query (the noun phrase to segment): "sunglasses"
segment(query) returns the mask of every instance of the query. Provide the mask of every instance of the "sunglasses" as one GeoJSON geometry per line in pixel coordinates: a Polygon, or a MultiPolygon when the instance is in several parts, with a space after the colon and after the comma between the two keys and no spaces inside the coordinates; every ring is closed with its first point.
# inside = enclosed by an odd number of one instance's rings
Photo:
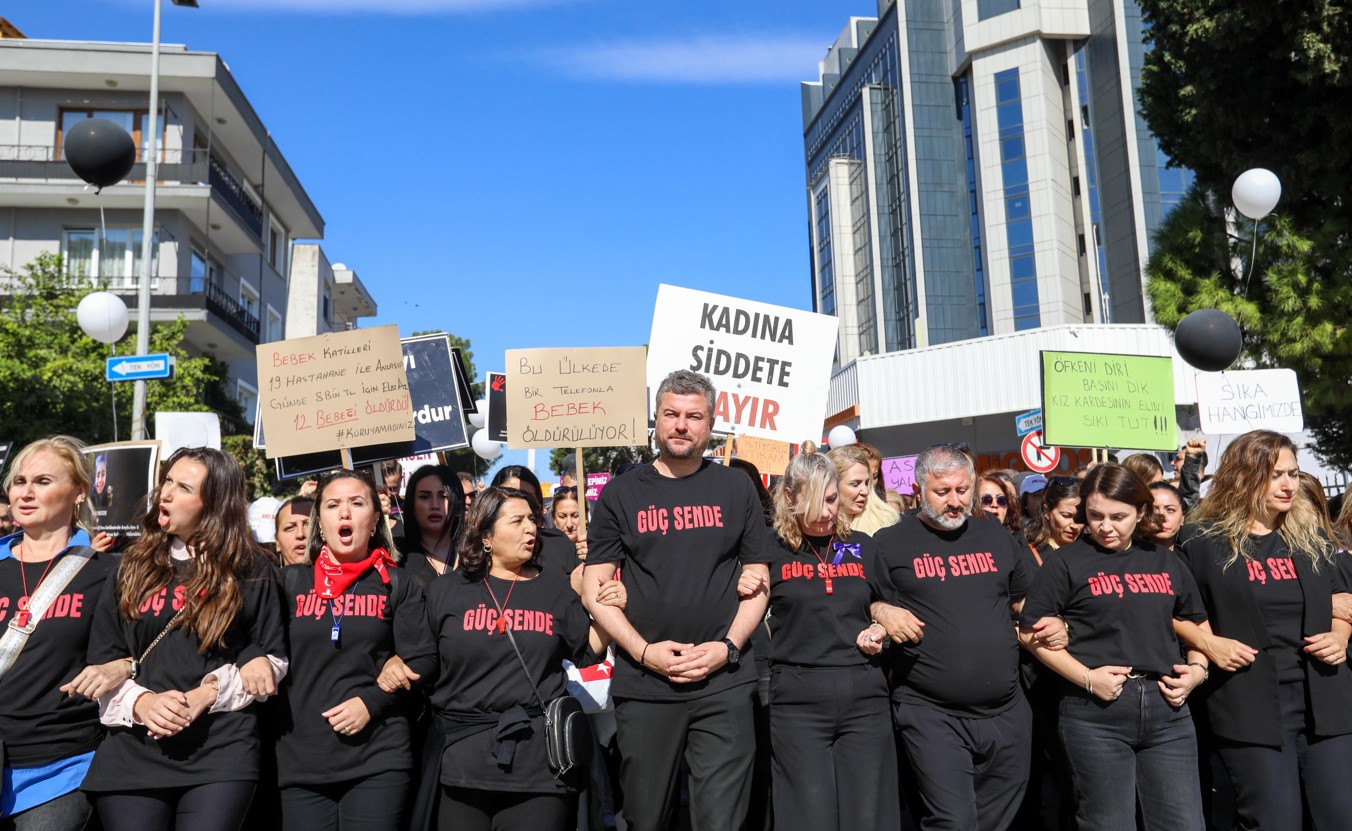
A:
{"type": "Polygon", "coordinates": [[[1002,508],[1007,507],[1009,501],[1007,497],[1003,495],[996,496],[989,494],[985,494],[980,497],[980,505],[988,507],[993,504],[1002,508]]]}
{"type": "Polygon", "coordinates": [[[563,486],[552,489],[553,498],[577,497],[578,492],[578,488],[574,486],[563,486]]]}
{"type": "Polygon", "coordinates": [[[1063,486],[1078,487],[1082,481],[1074,477],[1066,476],[1058,476],[1049,478],[1049,483],[1063,486]]]}

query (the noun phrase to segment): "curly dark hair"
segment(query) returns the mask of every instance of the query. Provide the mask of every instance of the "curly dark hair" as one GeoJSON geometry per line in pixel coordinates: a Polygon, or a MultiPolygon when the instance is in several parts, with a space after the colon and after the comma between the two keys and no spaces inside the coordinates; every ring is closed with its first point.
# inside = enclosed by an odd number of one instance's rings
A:
{"type": "MultiPolygon", "coordinates": [[[[528,493],[518,489],[494,486],[486,489],[477,496],[469,511],[456,544],[457,568],[467,579],[474,581],[483,580],[489,571],[491,559],[483,546],[484,537],[491,533],[506,503],[515,499],[524,501],[530,507],[534,516],[534,506],[528,493]]],[[[536,548],[529,565],[539,570],[540,543],[537,535],[536,548]]]]}
{"type": "Polygon", "coordinates": [[[1162,529],[1162,521],[1155,513],[1152,494],[1144,479],[1130,468],[1123,465],[1109,463],[1096,466],[1087,474],[1080,488],[1081,503],[1078,514],[1083,520],[1089,496],[1096,494],[1134,507],[1141,511],[1141,518],[1137,523],[1133,536],[1138,540],[1147,540],[1162,529]]]}

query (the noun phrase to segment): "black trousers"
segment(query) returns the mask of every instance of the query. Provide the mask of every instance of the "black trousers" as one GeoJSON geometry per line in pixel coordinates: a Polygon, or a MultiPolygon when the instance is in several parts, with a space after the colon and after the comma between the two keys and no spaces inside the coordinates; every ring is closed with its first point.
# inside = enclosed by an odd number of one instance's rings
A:
{"type": "Polygon", "coordinates": [[[1242,831],[1268,831],[1272,829],[1300,829],[1302,825],[1302,794],[1315,831],[1335,831],[1352,826],[1352,788],[1347,777],[1352,768],[1352,735],[1319,738],[1313,735],[1307,719],[1306,685],[1300,682],[1279,685],[1283,744],[1278,748],[1218,740],[1220,757],[1230,772],[1236,799],[1235,810],[1236,828],[1242,831]]]}
{"type": "Polygon", "coordinates": [[[85,828],[92,812],[92,807],[87,794],[76,790],[12,815],[0,819],[0,831],[80,831],[85,828]]]}
{"type": "Polygon", "coordinates": [[[395,831],[399,829],[410,787],[410,774],[406,771],[387,771],[366,778],[318,786],[292,786],[280,788],[284,828],[310,831],[395,831]]]}
{"type": "Polygon", "coordinates": [[[630,831],[665,831],[670,827],[677,805],[677,783],[682,757],[689,769],[691,831],[741,831],[747,814],[755,749],[753,706],[754,684],[743,684],[728,690],[691,700],[658,702],[623,699],[616,702],[617,739],[621,757],[621,781],[625,796],[623,815],[630,831]]]}
{"type": "Polygon", "coordinates": [[[773,668],[771,680],[771,734],[775,831],[854,831],[867,828],[896,829],[900,823],[895,743],[890,726],[890,703],[886,680],[880,668],[870,666],[823,668],[807,668],[781,665],[773,668]]]}
{"type": "Polygon", "coordinates": [[[248,810],[256,785],[252,780],[212,783],[191,787],[155,789],[121,793],[95,793],[91,795],[105,831],[238,831],[248,810]]]}
{"type": "Polygon", "coordinates": [[[442,786],[442,793],[437,812],[437,828],[441,831],[565,831],[573,826],[569,819],[575,819],[576,794],[543,794],[498,792],[442,786]]]}
{"type": "Polygon", "coordinates": [[[923,805],[910,806],[922,829],[944,829],[948,831],[1004,831],[1013,823],[1028,782],[1032,728],[1029,706],[1021,693],[1014,707],[991,718],[969,718],[950,715],[926,706],[897,702],[892,706],[900,743],[905,749],[923,805]]]}

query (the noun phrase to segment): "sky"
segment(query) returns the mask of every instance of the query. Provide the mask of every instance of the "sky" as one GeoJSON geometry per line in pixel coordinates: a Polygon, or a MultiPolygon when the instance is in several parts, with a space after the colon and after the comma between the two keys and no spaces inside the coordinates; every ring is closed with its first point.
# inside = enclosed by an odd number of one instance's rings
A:
{"type": "MultiPolygon", "coordinates": [[[[801,308],[811,304],[799,82],[817,78],[817,63],[851,17],[876,15],[876,0],[205,0],[197,10],[164,2],[162,41],[221,54],[327,223],[323,246],[330,260],[354,269],[376,299],[380,316],[361,325],[397,324],[402,333],[439,328],[470,339],[479,373],[502,369],[504,349],[525,347],[635,345],[647,343],[659,282],[801,308]]],[[[20,0],[4,13],[32,38],[149,42],[152,30],[152,0],[20,0]]]]}

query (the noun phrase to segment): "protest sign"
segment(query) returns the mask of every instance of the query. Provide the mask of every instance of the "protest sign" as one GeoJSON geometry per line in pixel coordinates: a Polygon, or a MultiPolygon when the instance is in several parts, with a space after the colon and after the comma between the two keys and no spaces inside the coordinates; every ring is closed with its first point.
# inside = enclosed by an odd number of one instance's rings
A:
{"type": "Polygon", "coordinates": [[[755,466],[758,472],[764,475],[782,476],[790,460],[790,443],[746,435],[735,437],[735,457],[755,466]]]}
{"type": "Polygon", "coordinates": [[[156,412],[155,417],[155,438],[161,443],[161,454],[166,458],[181,448],[202,448],[221,449],[221,436],[219,416],[215,413],[193,412],[156,412]]]}
{"type": "Polygon", "coordinates": [[[903,494],[909,494],[913,492],[914,476],[914,468],[917,455],[904,456],[884,458],[881,465],[881,475],[884,481],[885,488],[903,494]]]}
{"type": "Polygon", "coordinates": [[[471,386],[467,360],[464,355],[462,347],[450,347],[456,371],[454,376],[457,386],[457,394],[463,412],[477,414],[477,403],[471,386]]]}
{"type": "Polygon", "coordinates": [[[670,372],[686,368],[709,376],[717,392],[714,430],[793,442],[821,435],[839,323],[837,317],[660,284],[650,338],[647,367],[649,384],[654,392],[670,372]]]}
{"type": "Polygon", "coordinates": [[[267,437],[265,452],[269,458],[394,442],[409,442],[415,438],[412,404],[397,327],[392,325],[261,344],[257,348],[260,405],[267,437]]]}
{"type": "Polygon", "coordinates": [[[104,444],[86,448],[84,452],[90,461],[93,477],[89,497],[98,530],[132,538],[141,536],[143,519],[148,509],[148,497],[155,490],[160,452],[160,441],[140,441],[104,444]]]}
{"type": "Polygon", "coordinates": [[[1043,444],[1049,446],[1090,447],[1122,447],[1145,450],[1173,449],[1177,445],[1172,363],[1169,357],[1042,351],[1043,444]]]}
{"type": "Polygon", "coordinates": [[[587,500],[594,501],[598,499],[600,494],[604,487],[608,484],[612,477],[610,473],[606,472],[598,473],[586,473],[586,482],[585,495],[587,500]]]}
{"type": "Polygon", "coordinates": [[[506,381],[505,373],[495,372],[488,372],[487,377],[486,389],[487,411],[485,426],[488,431],[490,440],[500,443],[507,443],[506,381]]]}
{"type": "Polygon", "coordinates": [[[7,441],[3,442],[0,442],[0,472],[4,471],[12,446],[12,442],[7,441]]]}
{"type": "Polygon", "coordinates": [[[645,353],[643,347],[585,348],[516,349],[506,351],[507,445],[512,449],[568,447],[598,447],[647,445],[645,353]]]}
{"type": "Polygon", "coordinates": [[[1209,434],[1235,434],[1257,429],[1267,429],[1285,433],[1295,433],[1304,430],[1302,405],[1298,380],[1293,369],[1263,369],[1196,374],[1199,418],[1202,432],[1209,434]]]}

